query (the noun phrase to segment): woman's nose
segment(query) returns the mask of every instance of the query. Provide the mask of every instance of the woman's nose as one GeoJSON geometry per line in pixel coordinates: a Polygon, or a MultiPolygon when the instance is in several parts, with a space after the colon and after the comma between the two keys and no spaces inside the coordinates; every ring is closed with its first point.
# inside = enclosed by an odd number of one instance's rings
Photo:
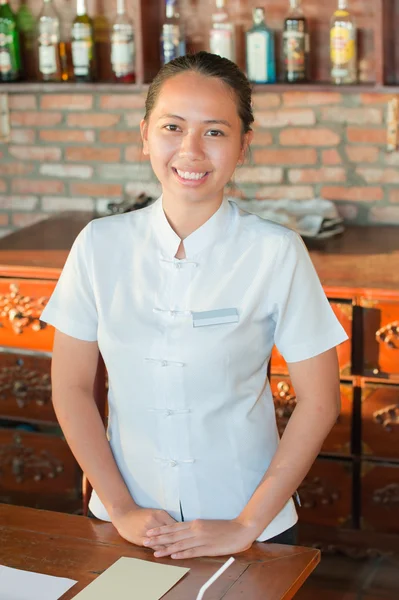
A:
{"type": "Polygon", "coordinates": [[[202,137],[195,134],[188,133],[183,136],[180,148],[180,155],[188,157],[193,159],[202,160],[204,157],[204,152],[202,144],[202,137]]]}

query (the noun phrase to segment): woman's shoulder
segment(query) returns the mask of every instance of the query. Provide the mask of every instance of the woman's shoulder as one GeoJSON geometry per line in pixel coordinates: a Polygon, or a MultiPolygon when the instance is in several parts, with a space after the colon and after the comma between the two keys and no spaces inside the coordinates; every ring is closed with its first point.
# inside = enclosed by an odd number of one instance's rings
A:
{"type": "Polygon", "coordinates": [[[246,210],[241,203],[239,205],[233,201],[231,203],[236,214],[240,231],[245,235],[250,236],[255,242],[255,239],[267,243],[271,242],[274,244],[279,240],[286,240],[289,244],[290,240],[294,240],[299,237],[295,231],[282,224],[265,218],[257,214],[251,210],[246,210]]]}

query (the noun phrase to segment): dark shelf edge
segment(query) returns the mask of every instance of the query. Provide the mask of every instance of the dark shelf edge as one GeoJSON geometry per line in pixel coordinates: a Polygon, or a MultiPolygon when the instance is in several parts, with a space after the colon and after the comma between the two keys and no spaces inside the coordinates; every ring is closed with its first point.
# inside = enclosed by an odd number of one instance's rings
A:
{"type": "MultiPolygon", "coordinates": [[[[129,84],[107,83],[51,83],[29,82],[19,82],[15,83],[0,83],[0,93],[13,93],[17,94],[26,93],[91,93],[138,93],[147,91],[149,84],[129,84]]],[[[274,84],[254,85],[254,94],[259,93],[304,92],[332,92],[332,91],[344,93],[366,93],[399,94],[399,85],[382,85],[370,83],[365,83],[354,85],[345,85],[339,86],[327,83],[290,84],[280,83],[274,84]]]]}

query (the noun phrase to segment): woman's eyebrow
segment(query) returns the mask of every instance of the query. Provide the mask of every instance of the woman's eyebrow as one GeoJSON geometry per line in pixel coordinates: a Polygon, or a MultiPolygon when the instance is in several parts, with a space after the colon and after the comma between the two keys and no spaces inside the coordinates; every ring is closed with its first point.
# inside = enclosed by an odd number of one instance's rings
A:
{"type": "MultiPolygon", "coordinates": [[[[203,123],[208,124],[221,124],[231,128],[231,124],[227,120],[221,119],[210,119],[208,120],[204,120],[203,123]]],[[[160,119],[169,118],[177,119],[184,122],[186,121],[183,117],[173,114],[165,114],[160,117],[160,119]]]]}

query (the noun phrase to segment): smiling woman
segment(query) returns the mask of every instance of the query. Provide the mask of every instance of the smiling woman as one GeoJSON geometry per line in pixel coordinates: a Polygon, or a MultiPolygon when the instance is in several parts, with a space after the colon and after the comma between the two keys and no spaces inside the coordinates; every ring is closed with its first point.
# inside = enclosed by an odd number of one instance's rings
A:
{"type": "Polygon", "coordinates": [[[52,371],[54,408],[66,438],[93,487],[90,509],[97,518],[112,521],[122,536],[133,543],[153,548],[155,556],[179,558],[232,554],[248,548],[255,540],[292,542],[297,516],[292,496],[309,469],[339,412],[339,378],[335,346],[347,338],[329,305],[303,243],[294,232],[250,214],[224,199],[224,188],[239,163],[243,161],[252,136],[251,85],[233,62],[203,52],[175,60],[164,66],[149,88],[145,114],[141,127],[144,149],[162,186],[163,196],[148,208],[93,221],[77,237],[54,293],[40,318],[56,327],[52,371]],[[278,436],[273,399],[267,375],[267,367],[274,344],[286,360],[298,403],[281,440],[278,436]],[[106,434],[92,394],[100,352],[104,360],[109,378],[109,426],[106,434]]]}

